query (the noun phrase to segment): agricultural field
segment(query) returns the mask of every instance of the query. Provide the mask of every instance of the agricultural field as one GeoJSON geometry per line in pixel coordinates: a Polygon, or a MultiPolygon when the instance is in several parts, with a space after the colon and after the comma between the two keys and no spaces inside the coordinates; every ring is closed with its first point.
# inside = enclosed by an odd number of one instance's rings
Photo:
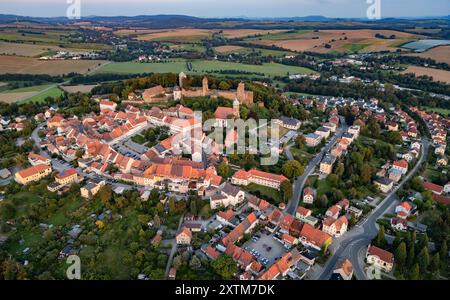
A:
{"type": "Polygon", "coordinates": [[[407,74],[408,73],[413,73],[417,76],[422,76],[426,75],[432,77],[434,81],[439,81],[444,82],[448,84],[450,84],[450,71],[436,69],[423,67],[415,66],[409,66],[406,70],[401,73],[407,74]]]}
{"type": "Polygon", "coordinates": [[[226,46],[222,46],[214,48],[214,49],[217,53],[224,54],[230,54],[234,53],[245,54],[249,54],[253,52],[257,53],[263,56],[269,56],[280,57],[293,54],[293,52],[289,51],[284,51],[265,49],[244,47],[232,45],[228,45],[226,46]]]}
{"type": "Polygon", "coordinates": [[[64,85],[60,88],[69,93],[75,93],[79,92],[84,93],[89,93],[93,88],[97,86],[98,85],[80,85],[66,86],[64,85]]]}
{"type": "Polygon", "coordinates": [[[111,63],[102,67],[95,72],[98,73],[132,73],[166,73],[170,72],[175,73],[184,72],[189,74],[219,72],[222,70],[227,71],[240,71],[256,73],[262,73],[266,76],[280,76],[287,75],[287,73],[294,74],[300,73],[309,74],[313,73],[313,71],[309,69],[300,67],[289,66],[273,63],[268,63],[261,65],[250,65],[237,63],[208,60],[198,60],[192,61],[192,71],[187,70],[186,60],[173,60],[173,61],[161,63],[139,63],[137,62],[111,63]]]}
{"type": "Polygon", "coordinates": [[[286,30],[268,30],[248,29],[229,29],[225,30],[222,30],[221,32],[223,36],[230,39],[237,38],[248,37],[250,36],[261,35],[276,34],[286,32],[286,30]]]}
{"type": "Polygon", "coordinates": [[[0,55],[11,55],[31,57],[37,57],[51,51],[62,51],[65,49],[55,46],[50,46],[34,44],[4,42],[0,42],[0,55]]]}
{"type": "Polygon", "coordinates": [[[32,96],[28,98],[26,98],[20,101],[18,101],[18,104],[21,104],[31,102],[39,103],[44,101],[47,97],[58,97],[62,95],[64,93],[63,92],[59,87],[55,86],[45,91],[34,96],[32,96]]]}
{"type": "Polygon", "coordinates": [[[106,61],[98,60],[63,60],[43,61],[36,58],[0,55],[0,73],[11,73],[34,74],[38,74],[61,75],[71,73],[76,73],[85,74],[93,70],[106,63],[106,61]]]}
{"type": "MultiPolygon", "coordinates": [[[[39,47],[58,49],[58,50],[62,48],[66,50],[73,51],[105,50],[109,50],[113,47],[105,44],[93,43],[77,43],[70,40],[70,36],[76,32],[72,29],[63,28],[59,29],[53,28],[41,28],[38,26],[32,26],[24,28],[17,26],[13,28],[8,27],[4,28],[0,28],[0,41],[10,43],[19,43],[20,45],[24,45],[25,49],[20,51],[25,51],[24,56],[36,56],[34,55],[27,55],[27,52],[31,52],[38,51],[39,47]]],[[[11,50],[7,45],[2,47],[7,47],[6,51],[1,51],[2,49],[0,45],[0,53],[11,52],[11,50]]],[[[16,53],[16,55],[21,55],[23,54],[16,53]]]]}
{"type": "Polygon", "coordinates": [[[200,41],[204,39],[210,38],[213,32],[209,30],[197,29],[193,29],[181,28],[177,29],[159,30],[155,31],[137,35],[137,40],[144,41],[164,41],[171,42],[169,41],[179,42],[200,41]]]}
{"type": "Polygon", "coordinates": [[[130,36],[134,37],[138,40],[149,41],[175,42],[198,41],[211,38],[214,33],[219,33],[223,35],[223,37],[230,39],[249,37],[259,35],[264,35],[282,33],[287,31],[285,30],[269,30],[247,29],[227,29],[223,30],[217,29],[205,29],[183,28],[179,28],[175,29],[123,29],[115,31],[114,33],[119,36],[130,36]]]}
{"type": "Polygon", "coordinates": [[[53,85],[51,84],[46,84],[42,85],[27,87],[10,90],[5,91],[0,93],[0,102],[11,103],[17,102],[17,101],[31,97],[37,93],[44,90],[49,87],[53,85]]]}
{"type": "Polygon", "coordinates": [[[366,52],[373,51],[393,51],[397,50],[399,46],[403,44],[419,38],[419,36],[413,34],[388,30],[318,30],[316,31],[300,31],[272,34],[254,39],[249,39],[250,42],[263,45],[269,46],[273,45],[294,51],[311,51],[323,53],[328,53],[333,51],[342,52],[353,52],[362,51],[366,52]],[[395,34],[396,39],[383,39],[374,37],[377,33],[388,37],[395,34]]]}
{"type": "Polygon", "coordinates": [[[420,53],[408,54],[410,56],[415,56],[425,58],[429,58],[434,60],[438,62],[450,64],[450,46],[440,46],[431,49],[425,52],[420,53]]]}

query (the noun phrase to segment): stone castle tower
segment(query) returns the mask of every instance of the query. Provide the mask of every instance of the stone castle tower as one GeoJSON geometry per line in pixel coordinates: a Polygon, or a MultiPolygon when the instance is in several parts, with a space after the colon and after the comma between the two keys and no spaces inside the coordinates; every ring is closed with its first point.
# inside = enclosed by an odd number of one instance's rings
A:
{"type": "Polygon", "coordinates": [[[208,79],[207,77],[204,77],[202,81],[202,96],[207,96],[209,94],[208,79]]]}
{"type": "Polygon", "coordinates": [[[245,84],[242,82],[240,82],[237,89],[237,100],[242,103],[245,103],[246,99],[245,90],[245,84]]]}

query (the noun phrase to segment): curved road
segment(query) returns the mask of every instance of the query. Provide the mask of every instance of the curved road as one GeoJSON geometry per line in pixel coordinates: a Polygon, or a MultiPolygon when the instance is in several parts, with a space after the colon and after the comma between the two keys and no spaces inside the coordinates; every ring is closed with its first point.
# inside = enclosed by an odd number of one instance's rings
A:
{"type": "Polygon", "coordinates": [[[320,274],[318,274],[317,279],[326,280],[330,278],[333,270],[339,259],[347,258],[352,262],[355,276],[360,280],[365,280],[369,279],[364,270],[364,259],[366,250],[372,239],[377,235],[378,230],[376,221],[397,204],[396,192],[408,181],[416,174],[419,168],[425,160],[427,156],[429,145],[428,139],[423,138],[421,142],[422,144],[421,155],[418,161],[414,167],[403,179],[368,216],[362,223],[357,225],[353,229],[349,231],[342,237],[334,240],[330,249],[333,253],[320,274]]]}
{"type": "MultiPolygon", "coordinates": [[[[293,194],[292,198],[287,205],[286,212],[292,215],[295,215],[301,196],[304,187],[307,179],[313,172],[320,163],[324,155],[329,152],[336,143],[339,138],[347,131],[348,127],[344,119],[346,118],[340,117],[340,124],[341,124],[334,135],[327,143],[322,149],[308,164],[305,168],[304,174],[296,179],[294,183],[293,194]]],[[[293,160],[293,156],[289,149],[290,145],[284,149],[289,160],[293,160]]]]}

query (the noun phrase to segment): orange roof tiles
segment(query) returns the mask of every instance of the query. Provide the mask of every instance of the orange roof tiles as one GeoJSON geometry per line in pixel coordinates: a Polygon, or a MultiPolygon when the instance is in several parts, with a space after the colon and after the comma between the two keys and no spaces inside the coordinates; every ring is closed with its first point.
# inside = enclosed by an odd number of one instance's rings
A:
{"type": "Polygon", "coordinates": [[[393,263],[394,259],[394,258],[393,254],[387,251],[372,245],[370,245],[368,249],[368,254],[376,256],[381,260],[388,263],[393,263]]]}
{"type": "Polygon", "coordinates": [[[34,166],[33,166],[29,168],[25,169],[22,170],[17,172],[22,178],[26,178],[32,176],[36,174],[52,168],[50,166],[42,164],[34,166]]]}

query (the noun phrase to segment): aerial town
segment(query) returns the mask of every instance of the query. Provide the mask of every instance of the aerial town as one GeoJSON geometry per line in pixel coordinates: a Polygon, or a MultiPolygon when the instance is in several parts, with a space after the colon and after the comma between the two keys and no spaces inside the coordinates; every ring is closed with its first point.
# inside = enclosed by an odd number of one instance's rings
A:
{"type": "Polygon", "coordinates": [[[428,57],[432,51],[448,50],[448,19],[423,21],[431,28],[438,26],[441,31],[419,30],[412,19],[407,25],[397,19],[348,25],[354,29],[342,29],[340,20],[328,19],[329,23],[277,20],[228,20],[204,19],[205,25],[175,16],[171,19],[120,17],[81,22],[37,19],[48,27],[36,27],[0,16],[2,35],[16,36],[16,40],[0,39],[0,61],[9,60],[7,69],[26,56],[23,70],[0,71],[0,279],[25,280],[50,280],[71,279],[67,263],[76,257],[83,265],[75,279],[98,280],[368,280],[447,280],[449,275],[450,206],[450,153],[448,133],[450,129],[450,68],[447,54],[428,57]],[[50,36],[61,27],[71,33],[49,44],[50,36]],[[47,70],[36,72],[32,60],[47,70]],[[427,47],[430,36],[440,42],[427,47]],[[7,52],[14,42],[17,52],[7,52]],[[41,41],[35,31],[43,31],[41,41]],[[428,69],[432,75],[417,72],[428,69]],[[67,67],[62,74],[55,71],[67,67]]]}

